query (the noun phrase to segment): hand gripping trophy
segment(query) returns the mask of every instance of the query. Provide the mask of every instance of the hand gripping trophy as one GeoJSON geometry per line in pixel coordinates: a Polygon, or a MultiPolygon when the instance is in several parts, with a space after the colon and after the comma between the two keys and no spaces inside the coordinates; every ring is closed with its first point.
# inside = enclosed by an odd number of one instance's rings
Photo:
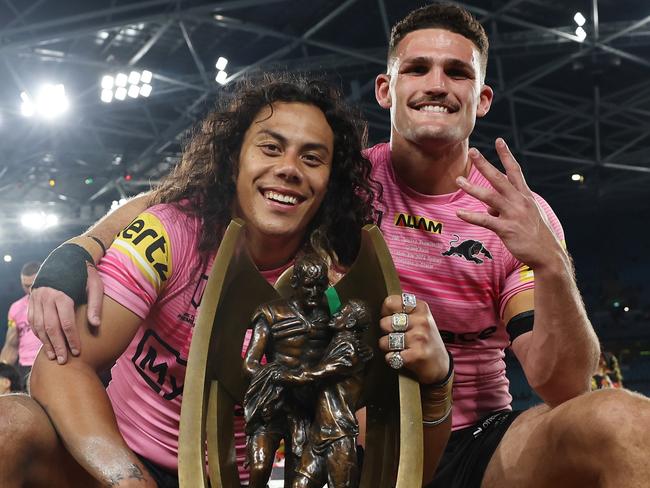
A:
{"type": "Polygon", "coordinates": [[[377,347],[380,334],[378,323],[381,305],[386,296],[401,293],[398,277],[380,231],[374,226],[367,226],[362,233],[361,249],[355,262],[336,286],[328,288],[327,264],[314,255],[303,256],[271,286],[256,269],[240,240],[244,223],[235,219],[226,231],[205,289],[189,355],[180,422],[179,449],[179,480],[181,488],[241,487],[235,456],[234,415],[236,404],[244,407],[250,487],[266,487],[276,450],[282,439],[285,444],[285,487],[318,487],[403,488],[421,485],[422,461],[422,415],[419,384],[414,379],[387,366],[377,347]],[[356,439],[359,430],[354,410],[366,406],[366,447],[363,466],[357,466],[356,439]],[[241,353],[247,329],[253,329],[244,358],[241,353]],[[208,461],[207,473],[205,468],[206,446],[208,461]]]}

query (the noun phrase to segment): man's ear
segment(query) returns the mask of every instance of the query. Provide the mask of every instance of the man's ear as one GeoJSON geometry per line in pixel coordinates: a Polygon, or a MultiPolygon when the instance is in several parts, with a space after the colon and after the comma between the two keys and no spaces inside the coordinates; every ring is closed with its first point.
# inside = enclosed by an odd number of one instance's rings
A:
{"type": "Polygon", "coordinates": [[[477,109],[477,117],[482,117],[486,115],[490,109],[494,94],[492,89],[489,85],[485,84],[481,87],[479,101],[477,109]]]}
{"type": "Polygon", "coordinates": [[[390,109],[392,104],[390,93],[390,76],[387,74],[380,74],[376,77],[375,84],[375,93],[376,99],[378,103],[382,108],[386,109],[390,109]]]}

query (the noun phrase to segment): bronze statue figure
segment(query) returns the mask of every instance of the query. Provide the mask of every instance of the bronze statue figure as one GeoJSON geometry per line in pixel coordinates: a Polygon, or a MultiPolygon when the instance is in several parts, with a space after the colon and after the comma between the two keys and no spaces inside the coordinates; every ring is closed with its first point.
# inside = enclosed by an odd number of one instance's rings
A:
{"type": "Polygon", "coordinates": [[[266,487],[275,453],[281,439],[285,439],[285,485],[297,488],[321,488],[326,481],[330,488],[358,487],[359,475],[356,451],[357,423],[355,415],[361,395],[364,364],[372,357],[372,350],[362,341],[362,334],[368,327],[371,315],[365,303],[359,300],[350,300],[330,319],[325,300],[325,291],[328,285],[326,263],[316,256],[309,255],[296,262],[291,281],[294,294],[290,298],[277,300],[260,306],[253,315],[253,334],[244,361],[244,369],[251,381],[244,398],[244,412],[246,423],[248,459],[251,475],[249,487],[266,487]],[[267,363],[261,363],[264,355],[267,363]]]}
{"type": "Polygon", "coordinates": [[[309,255],[295,264],[291,283],[294,293],[290,298],[276,300],[259,307],[253,314],[253,333],[244,360],[244,369],[251,381],[243,402],[246,425],[248,458],[250,473],[249,487],[254,488],[264,488],[269,478],[275,453],[281,440],[285,441],[286,468],[288,473],[301,456],[313,410],[315,393],[311,384],[291,386],[280,380],[281,371],[295,369],[302,365],[311,366],[318,363],[330,340],[332,334],[328,326],[329,312],[323,295],[328,285],[327,264],[317,256],[309,255]],[[261,362],[264,355],[267,361],[265,365],[261,362]]]}

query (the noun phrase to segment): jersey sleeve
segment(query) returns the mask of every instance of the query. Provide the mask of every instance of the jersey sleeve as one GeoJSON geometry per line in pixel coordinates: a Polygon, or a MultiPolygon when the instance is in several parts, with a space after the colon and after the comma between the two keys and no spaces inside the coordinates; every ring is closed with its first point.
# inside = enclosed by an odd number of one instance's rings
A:
{"type": "Polygon", "coordinates": [[[15,318],[16,314],[16,303],[15,303],[10,306],[8,313],[8,323],[7,321],[8,328],[13,328],[17,326],[17,323],[15,318]]]}
{"type": "Polygon", "coordinates": [[[170,239],[170,231],[171,223],[164,212],[156,212],[155,207],[141,214],[119,234],[98,266],[105,288],[105,294],[143,319],[147,316],[150,309],[167,285],[173,272],[172,257],[172,243],[170,239]]]}
{"type": "MultiPolygon", "coordinates": [[[[508,258],[506,261],[506,275],[505,284],[499,298],[499,313],[501,318],[503,318],[506,305],[509,300],[515,295],[523,291],[534,288],[534,274],[532,269],[527,265],[516,259],[506,250],[508,258]]],[[[563,229],[559,220],[552,209],[543,198],[535,194],[536,201],[544,213],[552,230],[564,249],[566,249],[565,237],[563,229]]]]}

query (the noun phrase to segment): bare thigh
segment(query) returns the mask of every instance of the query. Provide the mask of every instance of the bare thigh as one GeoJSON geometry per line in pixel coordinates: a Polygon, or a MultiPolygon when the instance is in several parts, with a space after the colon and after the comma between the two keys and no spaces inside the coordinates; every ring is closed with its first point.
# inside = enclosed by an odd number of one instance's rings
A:
{"type": "Polygon", "coordinates": [[[596,477],[594,449],[598,450],[598,427],[604,420],[600,401],[605,395],[589,393],[570,400],[552,409],[545,405],[534,407],[523,413],[513,422],[498,446],[486,470],[481,488],[492,488],[523,487],[531,488],[551,486],[555,488],[582,486],[595,486],[598,481],[596,477]]]}
{"type": "Polygon", "coordinates": [[[0,486],[7,488],[38,487],[57,488],[100,487],[100,483],[93,479],[74,459],[63,446],[47,415],[37,402],[25,395],[0,395],[0,457],[3,461],[0,465],[0,486]]]}

